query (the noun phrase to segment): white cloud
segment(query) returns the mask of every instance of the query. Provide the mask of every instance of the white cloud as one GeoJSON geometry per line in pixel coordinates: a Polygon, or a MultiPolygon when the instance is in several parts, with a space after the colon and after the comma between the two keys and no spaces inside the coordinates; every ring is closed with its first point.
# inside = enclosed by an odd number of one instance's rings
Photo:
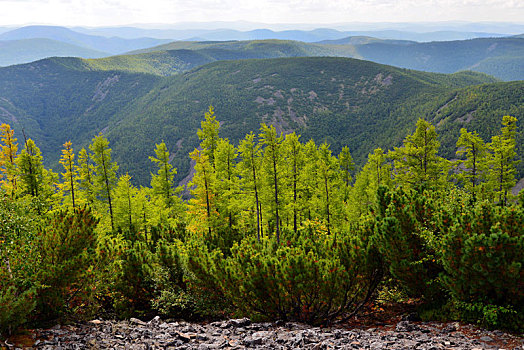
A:
{"type": "Polygon", "coordinates": [[[168,23],[198,21],[246,21],[272,23],[323,23],[346,22],[371,22],[388,21],[392,22],[415,21],[437,21],[454,20],[477,21],[513,21],[522,22],[524,18],[524,1],[520,0],[146,0],[0,0],[0,25],[35,23],[66,25],[120,25],[134,23],[168,23]]]}

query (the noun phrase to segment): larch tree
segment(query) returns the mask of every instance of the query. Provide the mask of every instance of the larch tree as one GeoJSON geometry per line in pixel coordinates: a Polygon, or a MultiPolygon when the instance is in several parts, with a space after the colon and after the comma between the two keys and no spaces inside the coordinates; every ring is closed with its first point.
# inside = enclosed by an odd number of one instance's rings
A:
{"type": "Polygon", "coordinates": [[[376,203],[377,191],[380,185],[391,187],[392,185],[392,170],[391,166],[387,161],[387,157],[381,148],[376,148],[373,153],[368,154],[368,160],[362,169],[356,176],[354,185],[352,191],[352,204],[349,209],[356,212],[356,218],[364,214],[376,203]]]}
{"type": "Polygon", "coordinates": [[[40,149],[37,147],[32,139],[27,139],[25,146],[17,159],[17,163],[19,171],[20,181],[20,187],[22,194],[29,194],[34,197],[38,197],[42,192],[44,184],[44,173],[43,158],[40,149]]]}
{"type": "Polygon", "coordinates": [[[440,144],[437,138],[437,134],[433,125],[422,119],[418,119],[415,132],[405,138],[403,146],[395,149],[391,154],[394,161],[396,180],[398,184],[415,186],[424,184],[431,186],[444,185],[447,174],[448,166],[448,161],[438,155],[438,151],[440,144]]]}
{"type": "Polygon", "coordinates": [[[518,162],[516,159],[516,143],[515,139],[517,118],[512,116],[504,116],[502,122],[501,134],[493,137],[491,142],[488,146],[492,153],[488,162],[489,166],[489,182],[498,197],[498,200],[501,205],[506,205],[508,196],[508,193],[515,184],[516,165],[518,162]]]}
{"type": "Polygon", "coordinates": [[[14,136],[14,130],[7,124],[2,124],[0,127],[0,135],[2,143],[0,146],[0,170],[3,175],[0,179],[0,182],[8,195],[13,196],[17,189],[17,172],[16,161],[18,149],[17,140],[14,136]]]}
{"type": "Polygon", "coordinates": [[[191,191],[193,197],[189,202],[189,213],[191,220],[189,227],[191,231],[200,232],[206,229],[210,238],[215,233],[218,220],[218,213],[216,209],[216,178],[214,170],[207,155],[202,151],[196,149],[189,154],[191,158],[195,163],[195,173],[191,182],[188,186],[193,189],[191,191]]]}
{"type": "Polygon", "coordinates": [[[177,170],[170,163],[170,155],[165,143],[163,142],[156,145],[155,153],[156,157],[148,157],[158,168],[157,174],[152,174],[151,185],[154,195],[160,196],[164,201],[166,206],[169,208],[173,207],[177,198],[175,195],[174,182],[174,178],[177,172],[177,170]]]}
{"type": "Polygon", "coordinates": [[[344,201],[346,202],[349,197],[350,188],[352,180],[352,174],[355,169],[355,165],[348,146],[344,146],[339,154],[338,158],[341,170],[342,170],[342,174],[344,185],[344,201]]]}
{"type": "Polygon", "coordinates": [[[69,192],[71,197],[72,204],[73,210],[76,206],[75,199],[75,192],[77,188],[77,169],[74,164],[74,154],[71,141],[67,141],[63,146],[62,155],[59,161],[64,168],[64,172],[62,173],[63,181],[59,186],[62,191],[69,192]]]}
{"type": "Polygon", "coordinates": [[[133,199],[137,191],[131,183],[131,177],[128,173],[120,177],[114,191],[114,203],[115,225],[117,228],[131,230],[133,226],[135,213],[133,211],[133,199]]]}
{"type": "Polygon", "coordinates": [[[112,230],[115,230],[112,197],[112,193],[117,181],[116,173],[118,169],[118,165],[111,161],[111,151],[108,140],[101,134],[94,137],[93,142],[89,147],[92,153],[92,157],[94,162],[95,175],[94,173],[93,181],[95,192],[102,200],[106,200],[108,203],[112,230]]]}
{"type": "Polygon", "coordinates": [[[293,231],[297,233],[298,225],[299,205],[298,200],[300,188],[300,176],[304,166],[303,146],[299,140],[299,135],[298,137],[294,131],[293,133],[286,135],[283,144],[286,162],[285,161],[286,184],[291,192],[291,198],[289,202],[290,208],[293,215],[293,231]]]}
{"type": "Polygon", "coordinates": [[[240,142],[238,150],[239,149],[241,160],[238,165],[238,168],[241,175],[243,192],[247,194],[246,202],[249,203],[246,208],[255,208],[252,212],[256,214],[256,225],[257,239],[259,242],[262,235],[263,237],[262,220],[262,213],[260,196],[261,184],[260,172],[261,162],[262,159],[260,145],[255,142],[255,136],[252,131],[240,142]]]}
{"type": "Polygon", "coordinates": [[[215,151],[218,145],[219,139],[219,129],[220,125],[215,116],[213,107],[210,105],[208,110],[205,114],[205,120],[201,122],[201,128],[197,132],[198,137],[201,141],[200,147],[202,148],[203,152],[207,157],[211,165],[215,168],[215,151]]]}
{"type": "Polygon", "coordinates": [[[82,148],[78,154],[78,164],[76,167],[76,171],[78,175],[79,184],[77,193],[83,197],[76,200],[81,199],[89,205],[91,206],[94,204],[95,198],[94,181],[93,183],[94,175],[94,165],[93,165],[89,154],[85,148],[82,148]]]}
{"type": "Polygon", "coordinates": [[[274,199],[270,201],[273,214],[273,218],[275,222],[277,242],[280,243],[280,213],[283,205],[281,195],[282,170],[281,166],[283,151],[282,149],[283,135],[277,136],[274,126],[267,126],[266,124],[262,124],[259,137],[261,144],[265,145],[264,154],[264,160],[267,177],[267,181],[271,190],[270,196],[274,199]]]}
{"type": "Polygon", "coordinates": [[[337,158],[333,156],[328,144],[324,143],[318,148],[317,169],[318,184],[317,189],[317,197],[320,203],[319,212],[323,212],[324,221],[326,225],[328,234],[331,234],[333,226],[333,213],[339,213],[340,207],[337,202],[337,196],[336,191],[343,185],[338,181],[340,177],[340,166],[337,158]]]}
{"type": "Polygon", "coordinates": [[[231,207],[237,192],[238,182],[238,178],[236,166],[236,159],[238,155],[236,148],[230,143],[228,139],[219,139],[215,152],[215,175],[217,180],[216,185],[217,194],[221,201],[216,205],[221,217],[227,218],[229,233],[232,230],[234,222],[233,213],[231,207]]]}
{"type": "Polygon", "coordinates": [[[488,153],[486,145],[479,135],[475,132],[469,132],[464,128],[462,128],[456,144],[457,150],[456,152],[457,156],[465,158],[457,161],[456,164],[459,169],[458,178],[463,184],[466,190],[472,194],[474,200],[477,199],[481,186],[480,185],[484,182],[487,175],[487,167],[488,153]]]}

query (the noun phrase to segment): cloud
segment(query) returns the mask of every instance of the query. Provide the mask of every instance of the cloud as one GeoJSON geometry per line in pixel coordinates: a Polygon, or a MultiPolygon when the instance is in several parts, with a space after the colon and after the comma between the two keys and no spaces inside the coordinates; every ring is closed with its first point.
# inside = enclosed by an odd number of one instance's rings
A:
{"type": "Polygon", "coordinates": [[[0,0],[2,11],[0,11],[0,25],[30,23],[43,23],[63,25],[120,25],[134,23],[160,23],[220,21],[244,21],[274,23],[298,23],[371,22],[388,21],[393,22],[463,20],[468,21],[514,21],[521,22],[524,17],[524,1],[520,0],[146,0],[0,0]]]}

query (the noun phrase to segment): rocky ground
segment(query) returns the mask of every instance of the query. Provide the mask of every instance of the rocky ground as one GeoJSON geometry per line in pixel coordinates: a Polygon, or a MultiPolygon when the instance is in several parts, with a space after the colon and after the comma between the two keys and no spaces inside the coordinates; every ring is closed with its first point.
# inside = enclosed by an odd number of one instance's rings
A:
{"type": "MultiPolygon", "coordinates": [[[[341,327],[319,328],[296,323],[253,323],[248,319],[237,319],[201,324],[182,322],[165,322],[158,317],[148,322],[132,318],[128,321],[106,321],[94,320],[86,323],[35,330],[31,333],[33,344],[25,344],[33,349],[238,349],[247,348],[272,349],[444,349],[524,349],[524,338],[502,332],[481,330],[472,326],[455,323],[415,322],[405,320],[389,324],[379,324],[371,328],[361,327],[353,328],[341,327]]],[[[10,348],[22,347],[12,344],[9,339],[6,344],[10,348]]]]}

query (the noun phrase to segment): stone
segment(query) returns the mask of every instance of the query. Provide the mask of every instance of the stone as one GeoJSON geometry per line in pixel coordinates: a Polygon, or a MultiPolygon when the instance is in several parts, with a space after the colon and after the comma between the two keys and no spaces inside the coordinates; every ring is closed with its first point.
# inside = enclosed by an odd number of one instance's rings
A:
{"type": "Polygon", "coordinates": [[[147,326],[147,323],[136,318],[130,318],[129,321],[131,323],[145,326],[146,324],[147,326]]]}

